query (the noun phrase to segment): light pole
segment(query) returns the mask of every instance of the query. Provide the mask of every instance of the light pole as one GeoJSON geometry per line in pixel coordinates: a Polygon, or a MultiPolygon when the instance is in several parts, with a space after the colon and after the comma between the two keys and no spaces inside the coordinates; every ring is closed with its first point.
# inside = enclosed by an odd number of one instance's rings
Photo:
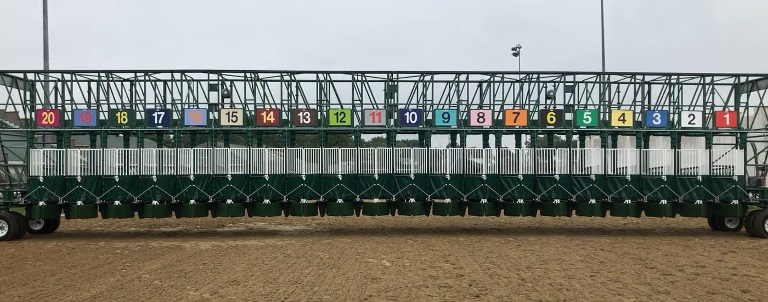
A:
{"type": "Polygon", "coordinates": [[[522,48],[521,44],[516,44],[518,45],[514,46],[511,48],[512,54],[513,57],[517,57],[518,59],[518,73],[522,72],[521,71],[521,48],[522,48]]]}
{"type": "MultiPolygon", "coordinates": [[[[49,53],[48,30],[48,0],[43,0],[43,45],[44,67],[44,71],[48,72],[49,68],[49,53]]],[[[46,72],[44,79],[45,79],[44,86],[44,104],[45,106],[49,105],[49,89],[48,76],[46,72]]]]}
{"type": "Polygon", "coordinates": [[[605,63],[605,41],[604,20],[604,0],[600,0],[601,8],[601,34],[602,54],[602,72],[606,72],[605,63]]]}

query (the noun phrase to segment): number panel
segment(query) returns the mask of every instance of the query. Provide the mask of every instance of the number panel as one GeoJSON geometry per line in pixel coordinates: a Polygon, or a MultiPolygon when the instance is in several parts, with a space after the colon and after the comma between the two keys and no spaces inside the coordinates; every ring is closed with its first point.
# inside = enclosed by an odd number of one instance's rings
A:
{"type": "Polygon", "coordinates": [[[280,120],[280,110],[272,108],[258,108],[256,111],[256,126],[279,126],[280,120]]]}
{"type": "Polygon", "coordinates": [[[364,122],[364,126],[387,126],[386,115],[386,111],[382,109],[365,109],[363,118],[364,122]]]}
{"type": "Polygon", "coordinates": [[[131,127],[135,125],[136,118],[136,114],[134,110],[128,109],[110,109],[108,112],[108,119],[107,119],[109,127],[131,127]]]}
{"type": "Polygon", "coordinates": [[[184,126],[203,126],[207,125],[208,116],[207,113],[207,109],[194,109],[188,108],[184,110],[184,126]]]}
{"type": "Polygon", "coordinates": [[[454,109],[438,109],[434,111],[433,116],[435,126],[440,127],[448,127],[457,126],[458,114],[458,110],[454,109]]]}
{"type": "Polygon", "coordinates": [[[470,126],[492,126],[493,122],[493,114],[492,110],[486,109],[471,109],[470,112],[470,120],[469,122],[470,126]]]}
{"type": "Polygon", "coordinates": [[[244,113],[243,109],[235,108],[230,108],[226,109],[220,109],[219,114],[219,121],[221,126],[242,126],[244,123],[244,113]]]}
{"type": "Polygon", "coordinates": [[[171,120],[171,113],[170,109],[147,109],[145,116],[147,126],[152,127],[169,127],[171,120]]]}
{"type": "Polygon", "coordinates": [[[539,111],[539,124],[543,126],[562,126],[564,118],[564,111],[561,109],[544,109],[539,111]]]}
{"type": "Polygon", "coordinates": [[[352,126],[352,114],[351,109],[330,109],[328,115],[329,126],[352,126]]]}
{"type": "Polygon", "coordinates": [[[615,109],[611,111],[611,127],[632,127],[634,123],[634,112],[630,110],[621,110],[615,109]]]}
{"type": "Polygon", "coordinates": [[[653,128],[666,128],[668,125],[668,119],[669,115],[667,110],[646,110],[645,113],[644,123],[646,127],[653,128]]]}
{"type": "Polygon", "coordinates": [[[417,127],[423,125],[423,111],[420,109],[399,109],[398,120],[400,126],[413,127],[417,127]]]}
{"type": "Polygon", "coordinates": [[[736,128],[738,120],[737,119],[737,115],[736,111],[715,111],[715,128],[736,128]]]}
{"type": "Polygon", "coordinates": [[[98,114],[96,109],[75,109],[73,112],[73,125],[76,127],[93,127],[97,126],[98,118],[98,114]]]}
{"type": "Polygon", "coordinates": [[[525,109],[506,109],[504,113],[504,126],[528,126],[528,111],[525,109]]]}
{"type": "Polygon", "coordinates": [[[703,124],[703,116],[702,112],[696,111],[681,111],[680,116],[680,128],[701,128],[703,124]]]}
{"type": "Polygon", "coordinates": [[[317,109],[301,108],[303,109],[291,109],[291,122],[293,126],[298,127],[313,127],[317,125],[317,109]]]}
{"type": "Polygon", "coordinates": [[[599,120],[600,118],[598,109],[577,109],[576,112],[576,127],[597,127],[599,124],[599,120]]]}
{"type": "Polygon", "coordinates": [[[36,113],[36,125],[39,127],[58,127],[60,124],[60,109],[37,109],[35,113],[36,113]]]}

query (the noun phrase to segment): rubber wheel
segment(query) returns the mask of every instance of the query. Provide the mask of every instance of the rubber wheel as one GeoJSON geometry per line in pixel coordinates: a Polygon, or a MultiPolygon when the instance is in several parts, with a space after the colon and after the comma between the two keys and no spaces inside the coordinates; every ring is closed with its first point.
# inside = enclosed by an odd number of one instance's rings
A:
{"type": "Polygon", "coordinates": [[[745,219],[740,217],[716,217],[715,222],[719,230],[727,232],[739,232],[743,228],[745,219]]]}
{"type": "Polygon", "coordinates": [[[49,219],[50,223],[50,229],[47,230],[47,233],[52,233],[56,231],[60,227],[61,219],[59,218],[55,219],[49,219]]]}
{"type": "Polygon", "coordinates": [[[717,225],[715,221],[717,217],[711,216],[707,218],[708,224],[711,229],[715,231],[720,231],[720,230],[717,225]]]}
{"type": "Polygon", "coordinates": [[[7,241],[14,240],[20,226],[17,219],[13,215],[9,213],[0,213],[0,241],[7,241]]]}
{"type": "Polygon", "coordinates": [[[754,217],[752,227],[755,233],[755,237],[762,238],[768,238],[768,210],[763,210],[757,212],[760,212],[754,217]]]}
{"type": "Polygon", "coordinates": [[[757,235],[754,227],[754,223],[755,217],[761,212],[759,211],[752,211],[747,214],[747,215],[745,219],[745,224],[744,222],[746,232],[747,232],[750,236],[757,237],[757,235]]]}
{"type": "Polygon", "coordinates": [[[26,227],[27,223],[27,220],[25,216],[17,212],[10,212],[10,214],[16,218],[19,226],[17,232],[15,236],[15,239],[20,239],[24,238],[27,233],[25,225],[26,227]]]}
{"type": "Polygon", "coordinates": [[[26,228],[28,233],[33,234],[45,234],[47,229],[51,226],[46,222],[50,219],[28,219],[27,222],[26,228]]]}

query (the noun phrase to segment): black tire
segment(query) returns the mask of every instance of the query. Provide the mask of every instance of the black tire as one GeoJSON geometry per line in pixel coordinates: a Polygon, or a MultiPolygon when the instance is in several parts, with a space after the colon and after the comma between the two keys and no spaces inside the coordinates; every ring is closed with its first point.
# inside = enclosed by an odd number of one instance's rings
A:
{"type": "Polygon", "coordinates": [[[754,218],[752,227],[755,233],[755,237],[762,238],[768,238],[768,210],[763,210],[759,212],[754,218]]]}
{"type": "Polygon", "coordinates": [[[28,219],[27,221],[26,228],[28,233],[33,234],[46,234],[48,229],[49,227],[50,229],[50,224],[47,219],[28,219]]]}
{"type": "Polygon", "coordinates": [[[755,218],[760,212],[761,211],[752,211],[747,214],[747,215],[745,219],[745,224],[744,222],[746,232],[751,236],[756,237],[757,237],[757,234],[754,226],[754,222],[755,218]]]}
{"type": "Polygon", "coordinates": [[[13,215],[9,213],[0,213],[0,241],[7,241],[14,240],[20,226],[17,219],[13,215]]]}
{"type": "Polygon", "coordinates": [[[715,222],[716,218],[715,216],[709,216],[707,219],[709,227],[713,230],[716,231],[720,231],[720,230],[715,222]]]}
{"type": "Polygon", "coordinates": [[[27,224],[27,220],[25,216],[20,213],[16,212],[10,212],[10,214],[16,218],[19,226],[17,232],[15,236],[15,239],[20,239],[24,238],[27,233],[26,227],[25,227],[27,224]]]}
{"type": "Polygon", "coordinates": [[[715,222],[719,230],[727,232],[738,232],[742,230],[744,226],[745,219],[740,217],[716,217],[715,222]]]}
{"type": "Polygon", "coordinates": [[[61,219],[59,218],[57,219],[50,219],[50,225],[51,225],[50,229],[47,230],[47,233],[52,233],[56,231],[60,227],[61,219]]]}

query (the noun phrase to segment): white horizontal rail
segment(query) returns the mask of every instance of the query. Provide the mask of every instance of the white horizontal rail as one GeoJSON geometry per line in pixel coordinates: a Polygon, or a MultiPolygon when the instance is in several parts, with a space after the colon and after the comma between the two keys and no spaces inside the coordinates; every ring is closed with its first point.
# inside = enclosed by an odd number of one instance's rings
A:
{"type": "Polygon", "coordinates": [[[560,175],[564,174],[585,175],[603,174],[614,175],[642,175],[657,176],[670,175],[697,176],[701,175],[730,176],[744,175],[744,151],[738,149],[684,150],[660,149],[537,148],[309,148],[135,148],[131,149],[31,149],[29,155],[29,176],[142,175],[249,174],[257,175],[274,174],[361,174],[366,175],[389,174],[427,174],[440,175],[457,174],[480,175],[492,174],[513,175],[537,174],[542,175],[560,175]]]}

